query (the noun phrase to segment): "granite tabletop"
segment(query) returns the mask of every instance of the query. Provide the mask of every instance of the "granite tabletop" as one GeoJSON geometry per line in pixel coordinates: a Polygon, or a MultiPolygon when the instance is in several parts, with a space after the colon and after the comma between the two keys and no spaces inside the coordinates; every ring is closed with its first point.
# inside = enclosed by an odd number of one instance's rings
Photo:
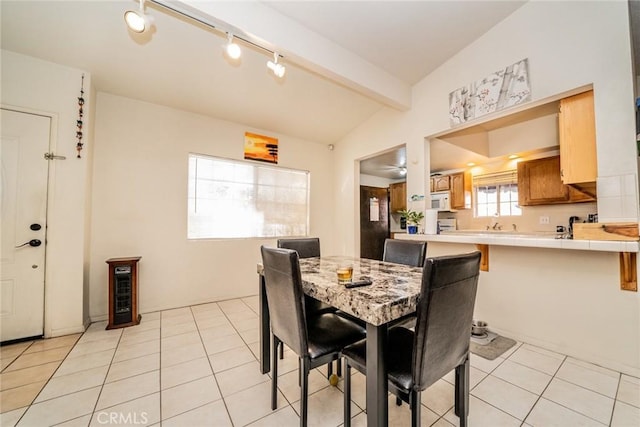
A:
{"type": "Polygon", "coordinates": [[[417,300],[420,292],[423,268],[419,267],[411,267],[404,265],[373,260],[339,256],[299,259],[304,292],[306,294],[376,326],[383,324],[415,312],[417,300]],[[371,279],[372,285],[349,289],[338,283],[336,271],[338,267],[347,264],[353,265],[353,280],[371,279]]]}

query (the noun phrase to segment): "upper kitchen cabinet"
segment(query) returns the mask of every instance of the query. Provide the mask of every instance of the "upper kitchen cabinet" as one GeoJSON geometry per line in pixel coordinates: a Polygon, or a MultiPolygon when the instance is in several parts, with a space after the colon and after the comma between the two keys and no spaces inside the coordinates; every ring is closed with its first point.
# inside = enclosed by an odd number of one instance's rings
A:
{"type": "Polygon", "coordinates": [[[595,196],[595,183],[597,176],[594,100],[593,91],[587,91],[571,97],[565,98],[560,101],[560,109],[558,117],[561,170],[561,177],[564,184],[574,185],[595,196]]]}
{"type": "Polygon", "coordinates": [[[406,186],[406,182],[399,183],[394,183],[389,185],[390,203],[390,213],[396,213],[401,210],[405,210],[407,205],[406,186]]]}
{"type": "Polygon", "coordinates": [[[470,208],[471,198],[471,178],[469,172],[461,172],[449,175],[449,179],[451,194],[451,209],[465,209],[470,208]]]}
{"type": "Polygon", "coordinates": [[[450,179],[449,175],[440,175],[438,176],[433,176],[429,179],[431,179],[431,191],[434,192],[445,191],[449,191],[451,187],[450,186],[450,179]]]}

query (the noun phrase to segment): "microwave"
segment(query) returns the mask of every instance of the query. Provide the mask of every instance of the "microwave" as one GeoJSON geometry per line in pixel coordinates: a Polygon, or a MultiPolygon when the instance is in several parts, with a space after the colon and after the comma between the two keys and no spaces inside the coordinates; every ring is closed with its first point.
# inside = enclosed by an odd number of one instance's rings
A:
{"type": "Polygon", "coordinates": [[[439,211],[446,211],[451,212],[455,211],[451,209],[451,193],[448,191],[441,192],[435,192],[431,193],[431,209],[436,209],[439,211]]]}

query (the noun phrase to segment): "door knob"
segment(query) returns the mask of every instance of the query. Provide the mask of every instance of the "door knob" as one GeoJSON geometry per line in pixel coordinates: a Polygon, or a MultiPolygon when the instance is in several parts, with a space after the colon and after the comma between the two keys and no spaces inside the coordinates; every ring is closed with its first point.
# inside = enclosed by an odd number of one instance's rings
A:
{"type": "Polygon", "coordinates": [[[29,241],[24,243],[21,245],[15,247],[15,248],[19,248],[28,245],[32,247],[37,247],[41,245],[42,244],[41,240],[37,239],[33,239],[29,241]]]}
{"type": "Polygon", "coordinates": [[[36,223],[30,225],[30,229],[33,231],[38,231],[42,228],[40,224],[36,223]]]}

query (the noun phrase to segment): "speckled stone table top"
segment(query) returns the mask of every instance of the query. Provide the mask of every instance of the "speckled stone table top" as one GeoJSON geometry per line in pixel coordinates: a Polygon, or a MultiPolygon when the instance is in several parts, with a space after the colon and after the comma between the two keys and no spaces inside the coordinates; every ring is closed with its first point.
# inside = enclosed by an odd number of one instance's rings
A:
{"type": "Polygon", "coordinates": [[[299,259],[304,292],[306,294],[376,326],[384,324],[411,313],[415,312],[417,299],[420,292],[423,268],[419,267],[411,267],[404,265],[373,260],[338,256],[299,259]],[[348,289],[338,283],[336,271],[338,267],[350,263],[353,267],[353,281],[368,278],[372,280],[372,285],[348,289]]]}

